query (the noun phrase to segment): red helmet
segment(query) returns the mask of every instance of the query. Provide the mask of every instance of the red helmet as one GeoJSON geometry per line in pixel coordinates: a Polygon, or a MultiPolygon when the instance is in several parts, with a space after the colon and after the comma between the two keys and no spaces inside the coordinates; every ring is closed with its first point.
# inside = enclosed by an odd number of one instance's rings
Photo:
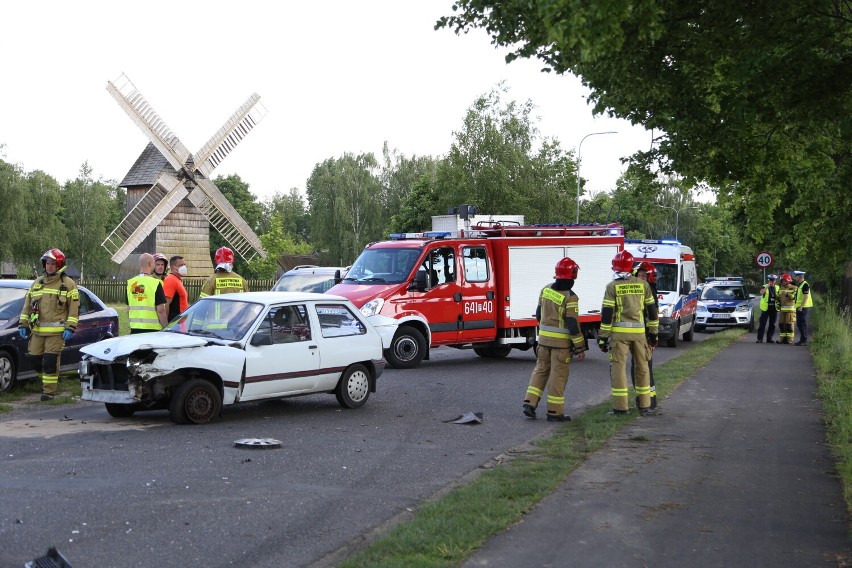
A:
{"type": "Polygon", "coordinates": [[[54,260],[57,266],[57,269],[62,269],[65,265],[66,258],[62,251],[54,248],[49,250],[45,252],[41,258],[42,263],[43,267],[44,267],[47,260],[54,260]]]}
{"type": "Polygon", "coordinates": [[[788,285],[792,283],[792,279],[790,275],[786,273],[783,273],[780,278],[780,282],[786,285],[788,285]]]}
{"type": "Polygon", "coordinates": [[[656,283],[657,279],[657,274],[655,265],[647,261],[641,261],[635,263],[632,273],[634,276],[638,276],[638,272],[643,271],[647,273],[649,283],[656,283]]]}
{"type": "Polygon", "coordinates": [[[557,262],[555,269],[555,275],[556,279],[566,279],[575,280],[577,277],[579,269],[579,265],[570,258],[569,257],[565,257],[557,262]]]}
{"type": "Polygon", "coordinates": [[[220,247],[215,253],[214,258],[216,264],[228,263],[233,264],[235,259],[234,253],[231,248],[225,247],[220,247]]]}
{"type": "Polygon", "coordinates": [[[633,270],[634,262],[634,258],[632,254],[627,251],[621,251],[614,256],[612,262],[612,270],[616,272],[630,272],[633,270]]]}

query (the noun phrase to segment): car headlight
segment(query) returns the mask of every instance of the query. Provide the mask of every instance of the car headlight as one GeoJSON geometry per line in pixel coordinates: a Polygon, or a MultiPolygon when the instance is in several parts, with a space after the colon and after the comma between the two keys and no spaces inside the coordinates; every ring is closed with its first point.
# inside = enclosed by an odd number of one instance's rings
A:
{"type": "Polygon", "coordinates": [[[747,304],[742,304],[737,306],[736,311],[741,312],[746,312],[751,311],[751,306],[747,304]]]}
{"type": "Polygon", "coordinates": [[[699,312],[707,312],[708,310],[706,305],[702,302],[698,302],[696,311],[699,312]]]}
{"type": "Polygon", "coordinates": [[[381,310],[383,306],[384,300],[380,298],[376,298],[367,302],[362,306],[360,310],[362,314],[366,317],[377,315],[381,310]]]}
{"type": "Polygon", "coordinates": [[[86,360],[82,360],[79,364],[78,372],[81,377],[88,376],[91,374],[91,366],[90,361],[86,360]]]}
{"type": "Polygon", "coordinates": [[[665,318],[671,317],[673,309],[673,305],[669,304],[667,305],[661,306],[659,312],[659,317],[667,317],[665,318]]]}

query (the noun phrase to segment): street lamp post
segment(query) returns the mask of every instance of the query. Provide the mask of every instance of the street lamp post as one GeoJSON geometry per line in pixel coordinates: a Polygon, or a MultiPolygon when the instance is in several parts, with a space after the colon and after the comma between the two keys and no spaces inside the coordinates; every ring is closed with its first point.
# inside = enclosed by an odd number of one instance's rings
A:
{"type": "Polygon", "coordinates": [[[596,132],[585,135],[581,140],[578,146],[577,169],[577,190],[576,213],[576,224],[579,224],[580,204],[580,179],[581,151],[583,142],[587,138],[594,135],[615,134],[618,132],[614,131],[607,131],[605,132],[596,132]]]}
{"type": "Polygon", "coordinates": [[[695,205],[685,207],[675,208],[674,207],[657,204],[657,207],[668,209],[675,211],[676,215],[676,221],[675,240],[678,241],[679,217],[680,211],[684,209],[698,209],[698,206],[693,206],[695,205]]]}

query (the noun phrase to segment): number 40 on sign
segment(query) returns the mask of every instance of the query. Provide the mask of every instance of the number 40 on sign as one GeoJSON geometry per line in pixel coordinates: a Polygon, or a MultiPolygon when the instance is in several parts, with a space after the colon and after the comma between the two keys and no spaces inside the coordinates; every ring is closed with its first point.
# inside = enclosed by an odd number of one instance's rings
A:
{"type": "Polygon", "coordinates": [[[763,268],[767,268],[771,267],[774,261],[772,256],[769,252],[763,251],[758,253],[755,257],[755,262],[758,267],[763,268]]]}

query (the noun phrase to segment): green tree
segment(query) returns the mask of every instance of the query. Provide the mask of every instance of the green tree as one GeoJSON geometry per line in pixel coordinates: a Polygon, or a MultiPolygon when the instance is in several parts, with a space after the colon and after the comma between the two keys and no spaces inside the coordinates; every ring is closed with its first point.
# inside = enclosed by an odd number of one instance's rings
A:
{"type": "Polygon", "coordinates": [[[834,278],[852,255],[852,239],[837,240],[837,233],[852,225],[852,96],[852,4],[822,0],[756,3],[643,0],[615,0],[610,2],[458,0],[453,5],[454,15],[439,19],[437,27],[450,27],[460,34],[476,27],[486,29],[494,44],[510,48],[508,59],[535,57],[556,73],[576,73],[590,89],[595,111],[621,117],[661,133],[653,150],[636,155],[637,162],[649,169],[655,164],[665,173],[676,172],[688,180],[705,181],[717,189],[720,203],[742,213],[743,224],[754,243],[770,242],[823,278],[834,278]]]}
{"type": "Polygon", "coordinates": [[[300,240],[295,240],[292,235],[283,233],[281,217],[273,217],[269,230],[259,237],[268,254],[265,259],[258,256],[248,263],[248,271],[254,278],[274,278],[279,269],[277,259],[283,254],[310,254],[313,246],[300,240]]]}
{"type": "Polygon", "coordinates": [[[276,193],[263,204],[264,212],[260,230],[265,233],[271,230],[275,223],[279,223],[283,236],[289,236],[295,239],[304,241],[308,240],[309,224],[309,218],[305,203],[297,188],[291,188],[287,194],[276,193]]]}
{"type": "MultiPolygon", "coordinates": [[[[221,192],[228,200],[234,208],[253,231],[258,232],[263,218],[263,207],[249,190],[250,186],[241,179],[239,175],[233,174],[226,177],[219,176],[213,181],[221,192]]],[[[210,233],[211,258],[217,250],[223,246],[234,248],[215,230],[210,233]]],[[[235,264],[235,270],[241,273],[245,272],[247,277],[251,276],[247,263],[238,255],[236,255],[235,264]]]]}
{"type": "Polygon", "coordinates": [[[22,252],[14,244],[21,240],[21,236],[26,234],[28,229],[22,221],[25,219],[27,205],[26,196],[23,185],[23,175],[19,166],[0,160],[0,213],[0,260],[10,260],[19,261],[30,260],[29,258],[16,256],[22,252]]]}
{"type": "Polygon", "coordinates": [[[62,222],[62,197],[60,187],[54,178],[38,169],[26,174],[20,182],[26,199],[26,204],[16,225],[19,229],[18,237],[14,240],[12,256],[28,267],[32,267],[37,271],[41,271],[40,258],[46,250],[53,248],[68,249],[69,242],[66,229],[62,222]]]}
{"type": "Polygon", "coordinates": [[[438,161],[431,157],[426,156],[422,157],[414,156],[409,158],[395,150],[391,152],[386,141],[383,146],[383,162],[380,174],[380,181],[382,188],[382,204],[389,218],[399,214],[405,201],[414,190],[416,185],[424,178],[434,181],[436,173],[438,161]]]}

